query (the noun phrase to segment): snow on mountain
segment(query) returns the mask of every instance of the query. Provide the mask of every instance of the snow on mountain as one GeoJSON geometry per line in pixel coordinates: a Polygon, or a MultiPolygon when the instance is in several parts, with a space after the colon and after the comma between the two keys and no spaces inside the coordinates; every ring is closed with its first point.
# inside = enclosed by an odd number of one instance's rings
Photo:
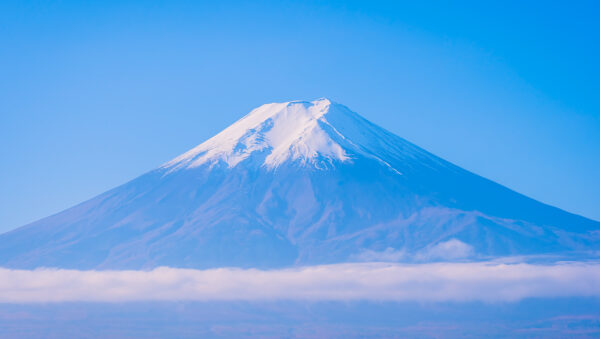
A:
{"type": "Polygon", "coordinates": [[[255,109],[235,123],[205,142],[162,166],[172,171],[188,168],[194,168],[207,164],[211,166],[225,164],[230,168],[249,158],[253,160],[244,165],[262,166],[267,169],[275,169],[287,161],[317,169],[325,169],[332,166],[335,162],[351,162],[353,157],[362,156],[376,159],[396,173],[402,174],[381,157],[390,154],[400,158],[408,156],[427,158],[435,158],[404,140],[374,125],[346,107],[324,98],[310,102],[299,101],[265,104],[255,109]]]}
{"type": "Polygon", "coordinates": [[[346,107],[326,99],[311,101],[296,101],[263,105],[207,141],[149,173],[72,208],[0,236],[0,266],[23,268],[50,266],[70,268],[146,268],[163,266],[204,268],[230,266],[262,268],[355,261],[403,261],[476,260],[511,255],[578,257],[592,255],[600,243],[600,223],[540,203],[462,169],[371,123],[346,107]]]}
{"type": "Polygon", "coordinates": [[[232,168],[256,154],[260,161],[254,163],[269,169],[274,169],[286,162],[296,162],[301,165],[324,169],[336,162],[351,161],[352,157],[358,155],[377,157],[371,150],[373,141],[377,143],[387,138],[386,133],[343,106],[326,99],[321,99],[311,102],[297,101],[267,104],[257,108],[241,119],[212,138],[164,165],[168,169],[194,168],[206,164],[214,165],[223,163],[232,168]]]}
{"type": "Polygon", "coordinates": [[[275,168],[282,163],[288,160],[314,164],[318,159],[328,161],[338,160],[345,161],[348,157],[343,147],[330,137],[328,133],[324,130],[323,125],[332,126],[327,122],[326,115],[330,112],[331,102],[325,98],[310,103],[304,102],[276,103],[264,105],[254,110],[234,124],[212,138],[165,165],[166,168],[194,168],[206,163],[213,164],[222,161],[230,167],[234,167],[256,152],[268,152],[262,166],[269,168],[275,168]]]}

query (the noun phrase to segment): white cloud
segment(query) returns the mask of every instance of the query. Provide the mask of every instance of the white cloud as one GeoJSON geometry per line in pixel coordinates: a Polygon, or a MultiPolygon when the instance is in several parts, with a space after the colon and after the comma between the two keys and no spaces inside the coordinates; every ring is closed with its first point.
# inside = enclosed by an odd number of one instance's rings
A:
{"type": "Polygon", "coordinates": [[[514,301],[529,297],[600,296],[600,263],[564,263],[549,265],[484,263],[441,263],[410,265],[377,263],[341,264],[266,271],[254,269],[241,269],[227,268],[204,270],[182,269],[161,267],[150,271],[85,271],[54,269],[20,270],[0,269],[0,302],[13,302],[17,303],[36,302],[90,301],[107,302],[150,300],[375,300],[458,301],[514,301]]]}
{"type": "Polygon", "coordinates": [[[420,260],[453,260],[467,258],[473,255],[474,252],[473,247],[457,239],[454,238],[444,242],[439,243],[420,252],[415,257],[420,260]]]}
{"type": "Polygon", "coordinates": [[[406,259],[412,259],[418,261],[433,261],[437,260],[444,261],[452,261],[469,258],[473,256],[475,252],[472,246],[457,239],[453,238],[452,239],[429,246],[413,254],[408,253],[403,249],[396,249],[389,247],[382,251],[377,251],[366,249],[356,255],[352,256],[351,259],[361,262],[397,262],[406,259]]]}

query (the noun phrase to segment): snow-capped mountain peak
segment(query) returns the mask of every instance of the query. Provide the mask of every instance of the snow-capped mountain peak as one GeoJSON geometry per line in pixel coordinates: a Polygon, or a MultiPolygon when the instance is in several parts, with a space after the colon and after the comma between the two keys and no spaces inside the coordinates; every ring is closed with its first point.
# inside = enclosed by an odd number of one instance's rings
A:
{"type": "Polygon", "coordinates": [[[0,266],[16,268],[56,267],[83,269],[138,269],[164,266],[202,268],[228,267],[269,268],[362,261],[399,261],[474,260],[504,256],[532,255],[589,258],[597,258],[600,223],[547,206],[453,165],[363,118],[343,105],[321,99],[268,104],[259,107],[217,135],[163,166],[72,208],[0,236],[0,266]]]}
{"type": "Polygon", "coordinates": [[[305,165],[311,164],[317,167],[337,161],[343,162],[350,159],[349,149],[356,148],[328,122],[328,115],[345,115],[344,119],[353,118],[347,108],[324,98],[313,101],[295,101],[266,104],[255,109],[232,125],[205,142],[167,163],[164,167],[173,169],[194,168],[205,164],[212,165],[223,163],[232,168],[256,154],[255,161],[259,161],[260,165],[270,169],[275,168],[287,161],[298,162],[305,165]]]}

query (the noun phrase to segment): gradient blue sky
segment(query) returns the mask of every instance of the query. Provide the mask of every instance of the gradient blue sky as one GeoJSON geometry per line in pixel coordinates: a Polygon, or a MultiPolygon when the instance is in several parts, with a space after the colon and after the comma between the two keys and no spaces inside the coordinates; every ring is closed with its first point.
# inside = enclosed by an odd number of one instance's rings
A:
{"type": "Polygon", "coordinates": [[[42,2],[2,1],[0,9],[0,231],[9,230],[71,206],[144,173],[207,139],[258,105],[269,102],[327,97],[346,105],[368,119],[458,165],[547,203],[600,221],[600,65],[599,2],[461,2],[460,6],[444,2],[264,2],[220,2],[211,4],[194,1],[115,2],[51,1],[42,2]]]}

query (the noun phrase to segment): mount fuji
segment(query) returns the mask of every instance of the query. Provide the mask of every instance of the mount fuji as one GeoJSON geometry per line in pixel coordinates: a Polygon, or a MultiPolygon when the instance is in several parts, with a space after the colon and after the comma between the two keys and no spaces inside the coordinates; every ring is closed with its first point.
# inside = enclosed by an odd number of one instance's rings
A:
{"type": "Polygon", "coordinates": [[[220,133],[184,154],[131,181],[60,213],[0,235],[0,266],[14,268],[57,267],[79,269],[145,269],[161,266],[198,268],[229,267],[269,268],[363,261],[387,261],[414,262],[484,260],[507,256],[552,257],[587,257],[597,255],[600,243],[600,223],[541,203],[458,167],[373,124],[344,106],[325,99],[312,101],[294,101],[260,106],[220,133]]]}

